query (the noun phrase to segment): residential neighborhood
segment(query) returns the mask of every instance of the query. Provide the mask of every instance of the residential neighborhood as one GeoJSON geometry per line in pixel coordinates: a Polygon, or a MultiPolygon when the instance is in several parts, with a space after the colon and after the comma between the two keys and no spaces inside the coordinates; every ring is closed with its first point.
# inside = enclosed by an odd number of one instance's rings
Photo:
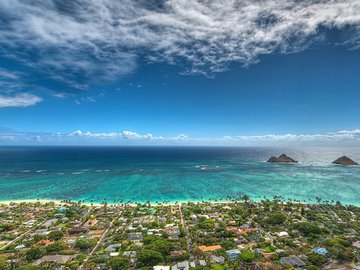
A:
{"type": "Polygon", "coordinates": [[[157,204],[92,204],[65,202],[44,202],[40,201],[4,204],[0,205],[0,270],[18,269],[23,270],[53,269],[86,270],[124,270],[128,269],[151,270],[190,270],[281,269],[330,269],[335,270],[360,269],[360,208],[334,203],[304,204],[290,200],[285,202],[278,198],[258,202],[246,201],[157,204]]]}

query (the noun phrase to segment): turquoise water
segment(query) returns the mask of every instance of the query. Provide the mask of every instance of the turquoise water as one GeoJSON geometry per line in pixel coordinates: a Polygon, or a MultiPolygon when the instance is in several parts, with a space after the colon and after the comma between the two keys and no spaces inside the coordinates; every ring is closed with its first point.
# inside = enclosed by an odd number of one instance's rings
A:
{"type": "Polygon", "coordinates": [[[340,201],[349,204],[360,205],[360,168],[331,165],[331,162],[340,156],[347,155],[360,162],[360,148],[246,148],[142,147],[0,147],[0,200],[50,199],[95,202],[106,201],[110,203],[123,201],[142,202],[149,201],[153,202],[176,201],[226,200],[246,194],[256,201],[264,197],[281,196],[286,199],[290,198],[308,202],[315,202],[316,197],[326,200],[340,201]],[[271,164],[264,162],[272,155],[279,155],[284,153],[300,161],[300,163],[291,165],[271,164]]]}

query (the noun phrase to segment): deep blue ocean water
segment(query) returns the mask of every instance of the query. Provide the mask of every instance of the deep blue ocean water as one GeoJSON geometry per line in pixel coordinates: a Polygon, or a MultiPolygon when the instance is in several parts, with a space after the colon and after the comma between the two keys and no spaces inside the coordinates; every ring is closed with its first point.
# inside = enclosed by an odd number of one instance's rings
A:
{"type": "Polygon", "coordinates": [[[360,205],[360,167],[346,167],[330,164],[333,160],[345,154],[360,162],[360,148],[314,148],[282,148],[248,147],[244,148],[216,147],[0,147],[0,201],[34,199],[73,200],[73,201],[84,200],[88,202],[146,202],[164,202],[214,200],[226,200],[246,194],[256,201],[265,197],[282,196],[285,200],[289,198],[307,202],[316,202],[315,198],[319,197],[323,200],[333,200],[348,204],[360,205]],[[270,164],[265,162],[270,156],[285,153],[301,162],[298,164],[270,164]]]}

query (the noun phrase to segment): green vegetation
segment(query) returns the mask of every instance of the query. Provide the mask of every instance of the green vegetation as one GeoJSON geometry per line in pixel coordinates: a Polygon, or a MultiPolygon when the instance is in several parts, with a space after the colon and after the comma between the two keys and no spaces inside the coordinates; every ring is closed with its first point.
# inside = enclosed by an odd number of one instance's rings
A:
{"type": "Polygon", "coordinates": [[[248,250],[247,250],[240,252],[239,259],[240,261],[251,262],[255,260],[256,256],[254,253],[248,250]]]}
{"type": "Polygon", "coordinates": [[[84,238],[76,240],[75,246],[80,249],[83,250],[87,250],[94,247],[96,244],[97,240],[95,239],[89,239],[84,238]]]}
{"type": "Polygon", "coordinates": [[[137,257],[138,261],[141,266],[151,266],[155,265],[159,263],[163,260],[163,258],[160,252],[157,251],[144,249],[139,253],[137,257]]]}
{"type": "Polygon", "coordinates": [[[273,225],[278,225],[282,224],[286,221],[286,217],[283,213],[279,212],[276,213],[272,214],[271,214],[267,220],[267,223],[273,225]]]}
{"type": "Polygon", "coordinates": [[[64,237],[64,233],[61,231],[51,231],[48,236],[48,238],[54,241],[56,241],[62,239],[64,237]]]}
{"type": "Polygon", "coordinates": [[[129,263],[128,259],[122,257],[119,257],[111,259],[110,264],[112,270],[119,270],[128,269],[130,267],[130,263],[129,263]]]}
{"type": "Polygon", "coordinates": [[[6,257],[2,256],[0,256],[0,270],[7,270],[7,269],[9,265],[7,261],[6,257]]]}
{"type": "Polygon", "coordinates": [[[26,258],[29,260],[35,260],[40,258],[46,254],[46,249],[43,247],[36,247],[29,249],[26,253],[26,258]]]}
{"type": "Polygon", "coordinates": [[[307,222],[302,222],[295,225],[294,228],[300,231],[304,236],[308,236],[316,234],[321,234],[322,230],[317,226],[311,223],[307,222]]]}
{"type": "Polygon", "coordinates": [[[9,243],[5,249],[0,251],[0,270],[26,269],[31,270],[69,269],[76,270],[81,266],[85,269],[93,270],[98,269],[127,270],[131,269],[152,270],[154,265],[173,266],[184,261],[197,264],[194,270],[226,270],[253,269],[257,267],[277,270],[292,269],[291,266],[282,266],[283,257],[296,256],[303,262],[308,270],[316,270],[323,269],[325,265],[330,269],[340,266],[346,268],[353,267],[360,259],[360,254],[353,244],[359,239],[360,207],[323,203],[319,205],[293,203],[292,201],[284,202],[281,197],[276,197],[273,201],[265,200],[257,203],[251,202],[244,203],[241,198],[229,203],[210,203],[206,202],[169,205],[150,205],[150,203],[133,205],[112,205],[104,204],[100,207],[67,202],[63,207],[53,204],[30,203],[13,206],[9,208],[0,206],[0,239],[4,244],[9,243]],[[326,249],[327,255],[314,254],[313,250],[318,247],[326,249]],[[55,262],[45,260],[60,255],[67,255],[55,262]],[[37,266],[32,264],[41,257],[44,262],[37,266]],[[40,224],[51,220],[46,227],[40,224]],[[85,223],[90,219],[95,221],[91,224],[85,223]],[[8,242],[18,237],[20,238],[13,243],[8,242]],[[26,237],[19,237],[27,232],[26,237]],[[91,253],[97,243],[98,247],[91,253]],[[44,254],[51,256],[43,258],[44,254]]]}

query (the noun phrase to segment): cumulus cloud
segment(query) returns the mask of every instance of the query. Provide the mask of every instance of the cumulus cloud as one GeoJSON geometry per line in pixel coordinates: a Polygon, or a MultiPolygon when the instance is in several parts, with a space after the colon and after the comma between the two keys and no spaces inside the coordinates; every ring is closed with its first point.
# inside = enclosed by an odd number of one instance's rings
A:
{"type": "Polygon", "coordinates": [[[38,75],[60,82],[74,89],[86,89],[94,80],[102,82],[113,81],[135,69],[138,57],[144,58],[149,62],[165,62],[171,64],[181,64],[187,73],[196,73],[211,74],[226,70],[230,62],[236,62],[247,65],[257,62],[260,56],[274,52],[289,53],[301,51],[314,42],[325,38],[319,29],[341,29],[348,26],[354,31],[344,42],[356,48],[360,45],[360,2],[351,0],[308,0],[302,1],[290,0],[235,0],[213,1],[191,0],[136,1],[130,0],[75,0],[69,1],[57,0],[35,1],[13,0],[2,0],[0,4],[0,52],[4,56],[14,60],[30,69],[38,75]]]}
{"type": "Polygon", "coordinates": [[[140,140],[161,140],[164,138],[160,136],[154,136],[150,133],[144,134],[140,134],[136,132],[126,130],[121,132],[96,133],[88,131],[83,133],[80,129],[69,134],[70,137],[80,137],[97,138],[101,138],[108,139],[112,138],[119,139],[140,140]]]}
{"type": "Polygon", "coordinates": [[[176,140],[183,141],[188,139],[190,137],[188,135],[184,134],[180,134],[177,136],[173,138],[176,140]]]}
{"type": "Polygon", "coordinates": [[[0,95],[0,108],[11,107],[27,107],[35,105],[42,101],[42,98],[32,94],[24,93],[20,93],[13,96],[10,96],[0,95]]]}
{"type": "Polygon", "coordinates": [[[332,145],[339,146],[344,145],[358,146],[360,142],[360,129],[314,134],[284,134],[252,135],[227,136],[215,137],[192,137],[184,134],[180,134],[175,136],[155,136],[150,133],[141,134],[133,131],[109,132],[94,132],[77,130],[71,133],[63,133],[57,132],[53,133],[37,132],[27,132],[13,131],[5,129],[0,129],[0,144],[31,144],[35,143],[40,144],[53,144],[55,145],[68,144],[76,145],[83,144],[95,145],[99,144],[112,145],[214,145],[243,146],[247,145],[256,146],[262,146],[291,145],[295,146],[304,145],[314,146],[323,145],[332,145]]]}

